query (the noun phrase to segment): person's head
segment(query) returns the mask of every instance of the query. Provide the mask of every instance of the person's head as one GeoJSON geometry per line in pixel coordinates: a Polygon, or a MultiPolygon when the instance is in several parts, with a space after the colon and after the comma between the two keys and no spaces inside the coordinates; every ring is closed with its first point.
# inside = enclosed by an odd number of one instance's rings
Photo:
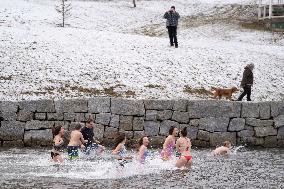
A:
{"type": "Polygon", "coordinates": [[[88,118],[88,120],[86,122],[86,127],[91,128],[93,128],[94,124],[94,120],[92,118],[88,118]]]}
{"type": "Polygon", "coordinates": [[[231,143],[228,141],[224,141],[223,144],[224,147],[230,148],[231,147],[231,143]]]}
{"type": "Polygon", "coordinates": [[[237,91],[240,91],[235,87],[233,87],[232,90],[233,93],[237,91]]]}
{"type": "Polygon", "coordinates": [[[169,130],[169,135],[171,135],[176,136],[178,132],[178,129],[176,128],[177,127],[171,126],[169,130]]]}
{"type": "Polygon", "coordinates": [[[59,134],[62,136],[64,135],[64,128],[63,127],[59,125],[60,126],[52,127],[52,132],[53,136],[55,136],[59,134]]]}
{"type": "Polygon", "coordinates": [[[255,69],[254,68],[254,64],[252,63],[248,64],[247,63],[247,67],[251,70],[255,69]]]}
{"type": "Polygon", "coordinates": [[[117,144],[123,143],[124,145],[126,141],[126,137],[125,133],[120,133],[116,139],[115,140],[115,147],[113,148],[115,148],[119,145],[117,144]]]}
{"type": "Polygon", "coordinates": [[[187,127],[185,127],[180,131],[182,132],[180,132],[182,137],[186,137],[187,135],[187,127]]]}
{"type": "Polygon", "coordinates": [[[75,127],[75,131],[76,130],[80,131],[82,127],[83,126],[79,123],[76,123],[75,127]]]}
{"type": "Polygon", "coordinates": [[[149,140],[147,136],[144,136],[140,138],[138,142],[138,146],[137,150],[139,150],[139,149],[142,145],[147,146],[148,146],[149,142],[149,140]]]}
{"type": "Polygon", "coordinates": [[[170,11],[175,11],[175,6],[171,6],[170,11]]]}

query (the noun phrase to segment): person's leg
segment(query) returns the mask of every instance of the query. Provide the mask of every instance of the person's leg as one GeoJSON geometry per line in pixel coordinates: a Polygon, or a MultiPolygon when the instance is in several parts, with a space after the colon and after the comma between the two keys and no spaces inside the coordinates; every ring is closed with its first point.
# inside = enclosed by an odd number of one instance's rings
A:
{"type": "Polygon", "coordinates": [[[174,42],[173,44],[172,30],[172,27],[171,26],[167,26],[169,37],[170,41],[170,45],[173,46],[174,42]]]}
{"type": "Polygon", "coordinates": [[[184,157],[180,157],[182,158],[178,159],[175,165],[177,168],[182,168],[180,167],[186,166],[184,165],[188,162],[187,161],[184,157]]]}
{"type": "Polygon", "coordinates": [[[250,99],[251,93],[251,86],[248,86],[247,89],[247,101],[251,101],[251,97],[250,99]]]}
{"type": "Polygon", "coordinates": [[[177,34],[177,26],[173,27],[173,38],[175,45],[175,47],[178,47],[177,34]]]}
{"type": "Polygon", "coordinates": [[[243,98],[247,93],[246,87],[242,88],[244,89],[243,93],[239,96],[238,101],[242,101],[243,98]]]}

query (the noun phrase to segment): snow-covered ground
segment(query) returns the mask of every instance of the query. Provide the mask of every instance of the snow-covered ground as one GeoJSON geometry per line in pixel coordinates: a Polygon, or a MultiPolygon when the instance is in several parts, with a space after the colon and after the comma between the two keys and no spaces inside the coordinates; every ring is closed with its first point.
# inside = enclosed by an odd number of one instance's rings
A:
{"type": "Polygon", "coordinates": [[[284,100],[284,38],[282,34],[258,30],[245,29],[235,22],[227,18],[213,21],[215,17],[222,17],[235,11],[235,7],[241,9],[255,4],[256,0],[141,0],[137,2],[137,7],[132,9],[132,0],[94,1],[72,1],[72,16],[67,20],[68,26],[63,28],[57,26],[60,22],[60,15],[54,10],[59,1],[51,0],[0,0],[0,100],[9,100],[76,97],[100,95],[121,96],[136,98],[210,98],[206,91],[210,91],[211,87],[228,87],[239,86],[244,66],[249,63],[255,63],[255,81],[252,94],[253,100],[284,100]],[[171,5],[175,5],[182,18],[178,31],[179,49],[169,47],[169,42],[166,31],[165,22],[162,17],[164,13],[171,5]],[[196,16],[199,20],[192,20],[190,16],[196,16]],[[206,21],[203,17],[212,19],[206,21]],[[184,90],[190,88],[189,93],[184,90]],[[204,89],[199,92],[195,89],[204,89]]]}

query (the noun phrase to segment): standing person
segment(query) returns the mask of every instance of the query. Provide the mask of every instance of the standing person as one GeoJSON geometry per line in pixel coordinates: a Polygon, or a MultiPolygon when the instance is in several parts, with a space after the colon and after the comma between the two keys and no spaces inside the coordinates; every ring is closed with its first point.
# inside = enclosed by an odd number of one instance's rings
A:
{"type": "Polygon", "coordinates": [[[53,141],[54,143],[53,148],[51,152],[51,157],[54,162],[57,162],[62,163],[63,161],[63,157],[62,159],[61,152],[63,151],[64,143],[63,137],[64,135],[64,128],[61,126],[55,126],[57,127],[52,127],[52,133],[54,137],[53,141]]]}
{"type": "Polygon", "coordinates": [[[230,142],[229,141],[225,141],[224,143],[223,141],[223,146],[217,148],[212,152],[214,156],[221,155],[229,155],[230,153],[230,151],[231,147],[232,147],[230,142]]]}
{"type": "Polygon", "coordinates": [[[171,9],[164,14],[164,18],[167,19],[166,24],[168,31],[170,41],[170,45],[173,46],[175,45],[176,48],[178,48],[177,33],[177,31],[178,21],[180,17],[179,13],[175,11],[175,6],[172,6],[171,9]]]}
{"type": "Polygon", "coordinates": [[[181,132],[181,135],[179,139],[178,139],[176,143],[176,147],[177,151],[180,153],[180,156],[176,163],[176,167],[181,168],[181,167],[185,167],[189,168],[192,164],[192,157],[190,152],[191,148],[191,142],[189,138],[187,138],[187,129],[185,126],[181,132]]]}
{"type": "Polygon", "coordinates": [[[165,141],[163,145],[163,150],[161,151],[161,155],[162,159],[166,161],[167,160],[169,160],[172,156],[174,152],[175,144],[176,139],[175,138],[177,134],[178,130],[176,127],[172,126],[171,126],[169,130],[169,134],[165,141]]]}
{"type": "Polygon", "coordinates": [[[81,127],[82,127],[80,123],[77,123],[75,127],[75,130],[72,131],[70,137],[70,141],[67,147],[69,159],[72,160],[77,159],[79,156],[79,148],[85,149],[84,148],[86,147],[82,144],[89,142],[86,140],[85,141],[81,132],[80,133],[81,127]]]}
{"type": "Polygon", "coordinates": [[[148,152],[147,147],[149,145],[149,141],[148,137],[144,136],[143,138],[142,136],[138,142],[138,161],[142,163],[145,163],[146,157],[148,156],[148,152]]]}
{"type": "Polygon", "coordinates": [[[122,134],[119,134],[117,138],[115,140],[115,147],[113,148],[112,155],[115,155],[115,158],[121,162],[118,163],[122,166],[124,166],[125,162],[126,164],[128,159],[129,160],[133,158],[131,156],[127,156],[127,151],[125,145],[126,141],[126,137],[125,133],[120,133],[122,134]]]}
{"type": "Polygon", "coordinates": [[[89,155],[91,151],[95,151],[99,153],[102,153],[105,149],[105,147],[101,145],[99,145],[100,142],[94,139],[94,133],[93,129],[94,125],[94,120],[90,118],[86,121],[86,126],[81,129],[81,133],[82,133],[84,139],[88,141],[84,144],[86,148],[85,149],[84,151],[86,155],[89,155]]]}
{"type": "Polygon", "coordinates": [[[242,94],[241,94],[237,100],[238,101],[242,101],[243,98],[246,94],[247,96],[247,101],[251,101],[251,97],[250,99],[251,93],[251,88],[253,84],[253,78],[254,80],[253,74],[254,64],[252,63],[250,64],[249,64],[244,68],[243,77],[241,82],[241,86],[244,90],[242,94]]]}

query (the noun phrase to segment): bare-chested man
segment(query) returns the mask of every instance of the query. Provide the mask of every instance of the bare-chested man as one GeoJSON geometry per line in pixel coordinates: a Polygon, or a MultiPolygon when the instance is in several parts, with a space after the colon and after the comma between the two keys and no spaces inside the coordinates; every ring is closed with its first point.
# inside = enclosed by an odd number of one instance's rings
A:
{"type": "Polygon", "coordinates": [[[82,145],[88,141],[84,140],[82,133],[80,132],[81,128],[82,127],[80,123],[77,123],[75,127],[75,130],[71,132],[70,139],[70,141],[67,147],[69,159],[72,160],[77,159],[79,155],[78,152],[79,152],[79,148],[86,148],[84,147],[86,146],[82,145]]]}

